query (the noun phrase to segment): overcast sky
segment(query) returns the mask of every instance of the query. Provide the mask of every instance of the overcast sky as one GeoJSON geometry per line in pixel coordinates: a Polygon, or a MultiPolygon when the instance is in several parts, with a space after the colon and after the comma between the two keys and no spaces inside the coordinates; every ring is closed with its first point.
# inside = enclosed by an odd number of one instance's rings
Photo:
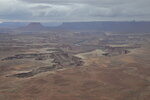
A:
{"type": "Polygon", "coordinates": [[[78,21],[106,21],[106,20],[110,21],[119,20],[119,21],[126,20],[150,20],[150,0],[0,0],[0,22],[13,21],[20,21],[27,22],[31,21],[48,22],[55,21],[59,22],[78,21]]]}

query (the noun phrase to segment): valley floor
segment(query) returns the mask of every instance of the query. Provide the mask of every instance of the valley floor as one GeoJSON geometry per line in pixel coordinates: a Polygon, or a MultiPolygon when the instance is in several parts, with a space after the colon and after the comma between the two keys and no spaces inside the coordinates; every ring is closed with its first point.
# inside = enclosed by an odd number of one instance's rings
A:
{"type": "MultiPolygon", "coordinates": [[[[120,43],[119,46],[119,50],[115,42],[112,48],[109,44],[107,39],[107,44],[104,49],[101,43],[95,44],[97,42],[90,38],[85,42],[83,37],[82,43],[78,41],[81,46],[72,46],[73,43],[68,44],[64,41],[63,45],[56,45],[56,43],[49,43],[45,44],[40,47],[40,42],[38,46],[33,45],[36,40],[33,40],[32,44],[28,43],[33,46],[26,46],[26,41],[20,40],[23,42],[19,45],[24,47],[15,47],[13,46],[21,42],[14,44],[9,43],[9,46],[5,45],[1,42],[0,55],[1,60],[0,63],[0,100],[149,100],[150,96],[150,48],[149,41],[140,42],[140,47],[137,47],[137,42],[129,41],[133,47],[136,43],[136,47],[132,48],[127,45],[122,45],[120,50],[120,43]],[[27,73],[32,72],[35,74],[30,76],[24,77],[16,77],[20,73],[27,73]],[[51,66],[55,66],[54,69],[50,69],[51,66]],[[71,44],[71,47],[67,46],[71,44]],[[100,49],[98,45],[102,47],[100,49]],[[19,48],[15,50],[14,48],[19,48]],[[89,48],[86,47],[89,45],[89,48]],[[11,53],[10,50],[10,46],[11,48],[11,53]],[[115,45],[115,49],[113,48],[115,45]]],[[[76,39],[72,40],[65,40],[68,41],[72,41],[76,43],[76,39]]],[[[37,39],[42,41],[41,36],[37,39]]]]}

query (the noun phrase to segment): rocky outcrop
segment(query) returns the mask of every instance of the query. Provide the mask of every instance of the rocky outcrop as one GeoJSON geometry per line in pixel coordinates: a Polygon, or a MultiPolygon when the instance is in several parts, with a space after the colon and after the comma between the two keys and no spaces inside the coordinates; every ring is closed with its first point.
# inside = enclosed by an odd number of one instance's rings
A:
{"type": "Polygon", "coordinates": [[[56,51],[58,52],[48,53],[32,54],[24,54],[16,55],[12,57],[8,57],[3,59],[4,60],[22,59],[32,59],[34,58],[36,60],[40,60],[53,59],[52,64],[51,66],[36,68],[38,69],[33,69],[32,71],[24,73],[18,73],[11,76],[14,76],[20,78],[22,78],[31,77],[37,74],[45,72],[50,71],[61,69],[70,67],[74,67],[81,66],[83,64],[83,60],[82,62],[81,58],[79,58],[70,54],[67,53],[63,51],[56,51]]]}
{"type": "Polygon", "coordinates": [[[31,53],[33,54],[19,54],[9,57],[5,57],[7,58],[2,59],[2,61],[7,60],[21,59],[30,59],[43,60],[45,58],[47,58],[45,57],[52,54],[50,53],[37,53],[39,54],[35,53],[31,53]]]}
{"type": "Polygon", "coordinates": [[[35,69],[29,72],[21,73],[15,74],[11,76],[14,76],[20,78],[24,78],[31,77],[37,74],[44,72],[51,71],[57,68],[55,67],[57,66],[52,66],[48,67],[41,67],[37,69],[35,69]]]}
{"type": "Polygon", "coordinates": [[[110,47],[104,50],[106,53],[102,54],[105,56],[115,56],[124,54],[128,54],[130,51],[123,47],[110,47]]]}

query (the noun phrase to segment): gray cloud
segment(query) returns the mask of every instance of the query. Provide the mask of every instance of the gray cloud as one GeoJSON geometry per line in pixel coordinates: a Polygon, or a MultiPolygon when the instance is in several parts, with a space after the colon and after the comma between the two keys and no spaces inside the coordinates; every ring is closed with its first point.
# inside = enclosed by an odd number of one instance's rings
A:
{"type": "Polygon", "coordinates": [[[0,20],[3,21],[30,21],[62,21],[60,22],[67,21],[87,21],[106,20],[150,20],[150,10],[149,12],[150,6],[150,0],[0,0],[0,20]]]}

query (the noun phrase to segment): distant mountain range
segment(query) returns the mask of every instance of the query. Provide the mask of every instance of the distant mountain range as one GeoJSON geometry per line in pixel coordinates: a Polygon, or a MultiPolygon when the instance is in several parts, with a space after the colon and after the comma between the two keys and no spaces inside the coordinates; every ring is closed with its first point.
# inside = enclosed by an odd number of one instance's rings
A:
{"type": "MultiPolygon", "coordinates": [[[[150,22],[141,21],[137,22],[133,21],[127,22],[128,21],[121,22],[105,21],[100,21],[96,22],[70,22],[64,23],[58,26],[52,27],[48,26],[44,26],[40,23],[35,22],[33,23],[12,23],[14,24],[8,23],[4,25],[9,27],[6,28],[14,28],[15,30],[28,31],[42,31],[46,30],[44,31],[59,30],[65,30],[82,31],[89,31],[94,30],[101,31],[118,32],[150,32],[150,22]],[[20,28],[17,28],[18,27],[20,28]]],[[[3,26],[1,25],[0,25],[1,28],[3,26]]]]}
{"type": "Polygon", "coordinates": [[[25,26],[29,24],[30,23],[20,22],[2,22],[4,23],[0,23],[0,28],[16,28],[25,26]]]}
{"type": "Polygon", "coordinates": [[[78,22],[68,23],[64,23],[60,26],[59,27],[59,28],[71,30],[98,30],[103,31],[118,32],[150,32],[150,22],[133,22],[135,21],[129,22],[116,22],[104,21],[102,22],[78,22]]]}
{"type": "Polygon", "coordinates": [[[17,28],[17,30],[26,31],[38,31],[47,30],[49,28],[45,26],[44,27],[41,23],[35,22],[31,23],[30,23],[26,26],[22,26],[24,27],[17,28]]]}

